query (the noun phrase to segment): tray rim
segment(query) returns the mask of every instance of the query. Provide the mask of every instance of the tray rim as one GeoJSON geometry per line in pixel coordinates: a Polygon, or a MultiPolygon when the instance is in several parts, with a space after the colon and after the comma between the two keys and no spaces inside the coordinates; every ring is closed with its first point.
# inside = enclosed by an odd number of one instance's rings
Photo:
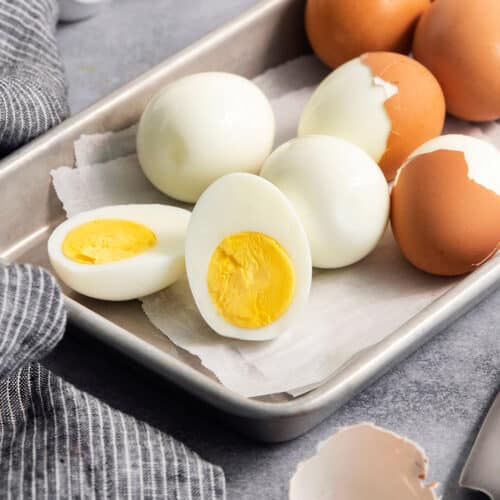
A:
{"type": "MultiPolygon", "coordinates": [[[[66,297],[70,320],[74,322],[96,338],[114,347],[199,398],[227,413],[256,420],[262,419],[294,417],[326,409],[330,413],[415,350],[427,340],[478,302],[500,284],[500,256],[497,255],[442,295],[372,348],[361,366],[358,360],[319,387],[300,397],[284,402],[268,402],[244,397],[208,377],[194,368],[153,346],[121,327],[70,298],[66,297]]],[[[102,113],[121,101],[126,101],[129,93],[144,81],[161,77],[163,67],[170,69],[182,64],[195,51],[202,52],[209,49],[231,34],[242,29],[267,12],[287,4],[289,0],[262,0],[250,9],[132,80],[11,154],[0,161],[0,183],[17,169],[21,169],[28,158],[51,148],[62,133],[69,138],[73,133],[92,120],[95,113],[102,113]]]]}

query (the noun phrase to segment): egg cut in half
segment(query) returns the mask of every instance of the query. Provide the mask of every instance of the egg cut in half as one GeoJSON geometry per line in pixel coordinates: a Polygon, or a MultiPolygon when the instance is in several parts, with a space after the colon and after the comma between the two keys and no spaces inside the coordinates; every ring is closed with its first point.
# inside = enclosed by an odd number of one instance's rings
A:
{"type": "Polygon", "coordinates": [[[445,102],[442,90],[433,74],[414,59],[400,54],[388,52],[369,52],[344,64],[331,73],[317,88],[306,105],[300,120],[298,132],[299,136],[314,134],[331,135],[343,138],[361,147],[378,163],[388,181],[393,180],[397,170],[412,151],[421,144],[441,133],[445,118],[445,102]]]}
{"type": "Polygon", "coordinates": [[[270,182],[256,175],[241,173],[235,173],[223,177],[211,185],[202,195],[194,208],[188,228],[186,240],[186,269],[191,290],[200,313],[211,328],[219,335],[246,340],[266,340],[275,338],[289,328],[300,316],[307,302],[310,289],[312,272],[310,251],[306,234],[297,215],[288,199],[270,182]]]}
{"type": "Polygon", "coordinates": [[[184,248],[186,232],[191,212],[180,208],[155,204],[135,204],[103,207],[81,213],[65,221],[55,229],[48,241],[48,254],[54,271],[65,284],[79,293],[93,298],[114,301],[135,299],[158,291],[170,285],[184,273],[184,248]]]}
{"type": "Polygon", "coordinates": [[[261,171],[261,175],[278,187],[289,199],[300,217],[309,239],[313,266],[321,268],[337,268],[352,264],[363,258],[374,249],[386,229],[389,213],[389,192],[387,183],[379,167],[367,153],[348,141],[331,136],[312,135],[294,139],[280,146],[268,157],[261,171]]]}
{"type": "Polygon", "coordinates": [[[465,274],[472,271],[496,253],[500,245],[500,152],[491,144],[469,136],[450,134],[433,139],[417,149],[399,170],[391,192],[391,223],[394,235],[404,255],[416,267],[432,274],[450,276],[465,274]]]}

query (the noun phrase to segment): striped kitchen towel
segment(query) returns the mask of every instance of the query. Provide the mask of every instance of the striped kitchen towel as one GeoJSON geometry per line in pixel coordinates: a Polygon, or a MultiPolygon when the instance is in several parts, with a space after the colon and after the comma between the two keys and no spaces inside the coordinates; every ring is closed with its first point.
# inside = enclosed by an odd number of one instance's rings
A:
{"type": "Polygon", "coordinates": [[[4,155],[57,124],[69,115],[69,109],[67,101],[67,85],[55,38],[55,28],[58,16],[58,0],[0,0],[0,156],[4,155]]]}
{"type": "Polygon", "coordinates": [[[63,335],[66,317],[62,295],[54,279],[47,271],[28,265],[0,266],[0,499],[137,499],[217,500],[226,498],[223,470],[206,462],[179,442],[144,423],[113,409],[95,398],[78,390],[34,361],[44,356],[54,347],[63,335]]]}

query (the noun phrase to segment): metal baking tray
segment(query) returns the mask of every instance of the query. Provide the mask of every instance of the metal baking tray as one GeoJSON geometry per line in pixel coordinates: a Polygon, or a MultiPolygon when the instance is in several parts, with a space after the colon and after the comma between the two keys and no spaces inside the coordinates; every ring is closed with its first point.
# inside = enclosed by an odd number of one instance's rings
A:
{"type": "MultiPolygon", "coordinates": [[[[49,267],[46,251],[46,240],[52,229],[64,219],[62,208],[51,186],[49,171],[57,166],[74,164],[73,143],[81,134],[123,129],[136,122],[150,97],[167,82],[186,74],[207,70],[230,71],[252,78],[271,67],[310,51],[303,28],[304,0],[266,0],[240,17],[191,46],[9,156],[0,163],[0,257],[8,261],[29,262],[49,267]]],[[[272,442],[288,440],[298,436],[314,426],[357,393],[478,302],[496,287],[500,280],[500,260],[498,256],[467,277],[461,280],[446,293],[376,345],[360,354],[320,387],[296,399],[283,395],[261,398],[247,399],[225,388],[191,355],[178,349],[148,322],[137,301],[122,303],[106,303],[84,298],[65,288],[70,318],[92,336],[110,345],[206,403],[219,413],[227,424],[258,440],[272,442]]]]}

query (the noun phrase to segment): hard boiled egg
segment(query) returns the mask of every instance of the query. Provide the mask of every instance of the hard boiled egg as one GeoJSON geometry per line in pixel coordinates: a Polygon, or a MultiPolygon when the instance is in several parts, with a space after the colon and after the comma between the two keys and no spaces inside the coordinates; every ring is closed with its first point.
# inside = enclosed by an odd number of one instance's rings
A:
{"type": "Polygon", "coordinates": [[[306,5],[305,20],[307,35],[314,51],[321,60],[331,68],[335,68],[341,64],[368,51],[385,51],[408,52],[411,45],[411,40],[416,23],[419,17],[431,4],[431,0],[399,0],[395,1],[379,0],[360,1],[346,0],[308,0],[306,5]]]}
{"type": "Polygon", "coordinates": [[[72,289],[82,294],[93,298],[116,301],[133,299],[153,293],[168,286],[179,278],[184,272],[184,246],[186,230],[190,216],[190,211],[170,206],[150,204],[152,205],[121,205],[104,207],[81,213],[65,221],[55,229],[48,241],[48,252],[51,264],[60,279],[72,289]]]}
{"type": "Polygon", "coordinates": [[[496,0],[436,0],[420,20],[416,30],[413,45],[413,52],[416,58],[431,70],[442,86],[445,95],[448,112],[460,118],[473,121],[493,120],[500,118],[500,74],[498,70],[500,63],[500,2],[496,0]]]}
{"type": "Polygon", "coordinates": [[[401,164],[416,147],[441,133],[445,117],[445,104],[443,94],[437,80],[425,67],[409,57],[390,52],[374,52],[365,54],[344,64],[329,75],[317,88],[306,105],[300,120],[298,132],[300,136],[311,134],[323,134],[341,137],[361,147],[379,164],[387,179],[392,180],[401,164]]]}
{"type": "Polygon", "coordinates": [[[290,202],[273,184],[258,176],[242,173],[235,173],[223,177],[211,185],[203,194],[194,208],[188,228],[186,242],[186,267],[189,283],[196,303],[203,318],[214,331],[223,336],[247,340],[267,340],[277,337],[295,322],[302,312],[307,302],[311,281],[311,256],[306,234],[290,202]]]}
{"type": "Polygon", "coordinates": [[[421,146],[412,154],[399,171],[391,193],[391,221],[393,232],[402,251],[409,261],[422,270],[439,275],[459,275],[472,271],[496,252],[500,244],[500,154],[493,145],[472,137],[460,135],[446,135],[434,139],[421,146]]]}
{"type": "Polygon", "coordinates": [[[276,149],[265,162],[260,174],[277,186],[289,199],[300,217],[309,239],[313,266],[323,268],[334,268],[349,265],[365,257],[376,245],[386,229],[389,212],[389,193],[387,184],[381,171],[373,159],[361,149],[345,140],[329,136],[317,136],[311,135],[292,140],[276,149]]]}
{"type": "Polygon", "coordinates": [[[153,98],[146,108],[140,120],[137,137],[137,150],[140,164],[146,176],[159,190],[176,199],[187,202],[195,202],[203,191],[216,179],[230,172],[258,172],[264,160],[270,152],[274,141],[275,125],[273,112],[269,102],[260,89],[253,82],[234,74],[211,72],[190,75],[168,85],[153,98]]]}

